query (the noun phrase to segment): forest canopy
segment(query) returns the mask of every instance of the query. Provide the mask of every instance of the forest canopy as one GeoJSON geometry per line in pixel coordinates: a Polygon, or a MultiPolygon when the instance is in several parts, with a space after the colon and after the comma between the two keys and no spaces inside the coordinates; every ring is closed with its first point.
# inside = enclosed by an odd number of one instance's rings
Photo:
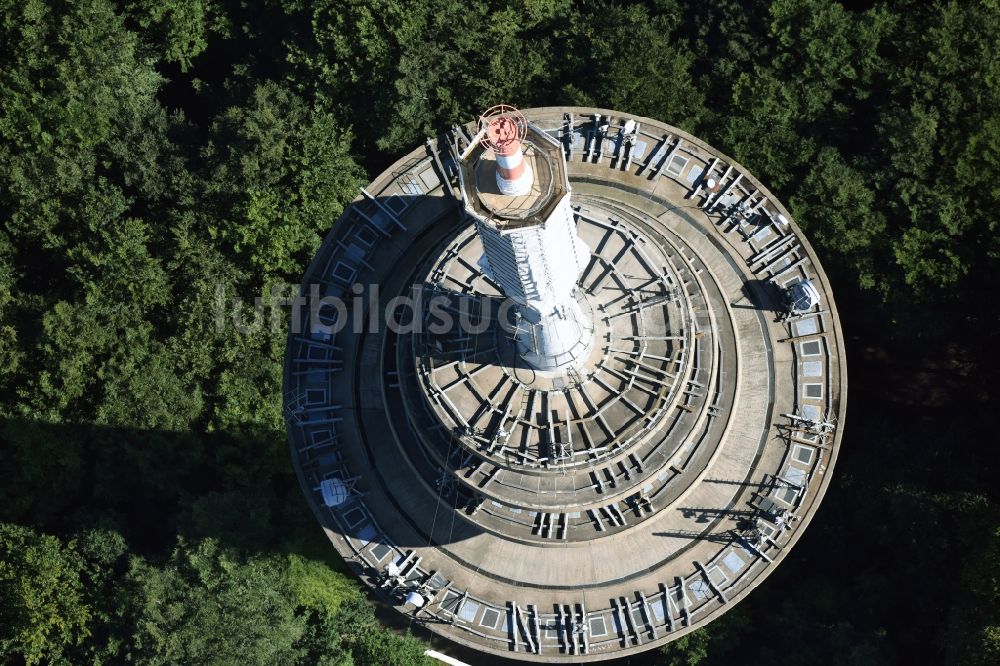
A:
{"type": "Polygon", "coordinates": [[[1000,284],[1000,5],[993,0],[835,3],[819,0],[680,2],[421,0],[260,0],[0,0],[0,470],[0,661],[7,663],[198,663],[421,664],[423,643],[384,628],[312,520],[288,462],[281,410],[282,326],[240,331],[216,325],[218,294],[251,299],[296,282],[321,239],[365,182],[414,146],[498,102],[527,106],[592,105],[655,118],[685,129],[738,159],[784,201],[814,244],[833,281],[848,338],[852,399],[843,455],[824,509],[782,569],[726,618],[666,648],[667,663],[780,660],[784,663],[1000,662],[1000,526],[992,429],[1000,284]]]}

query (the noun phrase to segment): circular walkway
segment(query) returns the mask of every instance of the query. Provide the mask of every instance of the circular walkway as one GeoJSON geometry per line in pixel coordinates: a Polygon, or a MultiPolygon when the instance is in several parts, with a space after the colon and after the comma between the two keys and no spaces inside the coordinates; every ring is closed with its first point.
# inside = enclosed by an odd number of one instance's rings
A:
{"type": "Polygon", "coordinates": [[[759,584],[794,544],[823,497],[839,444],[847,390],[842,335],[828,281],[811,248],[786,210],[743,167],[686,133],[658,122],[599,109],[545,108],[525,110],[526,118],[564,145],[578,232],[593,252],[577,288],[596,340],[585,362],[571,373],[541,374],[519,362],[511,338],[516,325],[497,287],[479,270],[480,242],[461,210],[455,158],[470,141],[473,127],[459,127],[409,154],[376,179],[336,222],[304,277],[302,291],[329,299],[306,308],[293,322],[285,363],[285,410],[293,462],[311,505],[337,551],[388,601],[441,635],[485,652],[540,662],[582,662],[625,656],[672,640],[718,616],[759,584]],[[782,289],[811,279],[822,297],[818,306],[794,319],[781,316],[782,289]],[[624,134],[629,119],[639,124],[635,134],[624,134]]]}

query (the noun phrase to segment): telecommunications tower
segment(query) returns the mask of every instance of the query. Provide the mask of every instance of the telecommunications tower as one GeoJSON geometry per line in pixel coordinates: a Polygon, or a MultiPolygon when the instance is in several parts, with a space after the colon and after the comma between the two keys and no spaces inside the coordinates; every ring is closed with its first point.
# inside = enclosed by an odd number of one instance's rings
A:
{"type": "Polygon", "coordinates": [[[322,293],[321,302],[292,318],[284,369],[284,408],[293,463],[311,508],[337,552],[380,598],[434,633],[434,648],[478,664],[484,653],[540,663],[580,663],[627,657],[674,640],[726,613],[789,556],[825,494],[839,452],[846,398],[844,341],[830,284],[804,234],[776,197],[739,163],[674,126],[605,109],[569,107],[530,109],[497,106],[404,155],[363,190],[333,226],[304,276],[302,296],[322,293]]]}

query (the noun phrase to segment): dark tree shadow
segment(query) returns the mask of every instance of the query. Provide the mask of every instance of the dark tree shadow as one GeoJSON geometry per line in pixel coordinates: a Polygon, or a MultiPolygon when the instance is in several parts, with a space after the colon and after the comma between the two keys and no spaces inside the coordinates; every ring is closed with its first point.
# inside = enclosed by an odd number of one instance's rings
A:
{"type": "Polygon", "coordinates": [[[286,433],[247,425],[231,432],[202,433],[157,431],[90,424],[52,423],[9,417],[0,422],[0,437],[6,442],[0,450],[0,464],[9,474],[0,488],[0,520],[29,525],[48,532],[68,535],[95,526],[110,526],[121,532],[134,552],[154,556],[170,551],[178,535],[196,539],[211,537],[241,551],[267,551],[296,539],[311,521],[287,455],[286,433]]]}

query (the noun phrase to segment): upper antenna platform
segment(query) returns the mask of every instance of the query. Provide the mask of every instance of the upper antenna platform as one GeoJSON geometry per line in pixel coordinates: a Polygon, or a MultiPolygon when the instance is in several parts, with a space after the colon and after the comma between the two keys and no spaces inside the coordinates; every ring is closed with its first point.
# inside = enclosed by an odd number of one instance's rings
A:
{"type": "Polygon", "coordinates": [[[490,108],[479,117],[479,130],[482,135],[482,143],[499,155],[509,155],[516,151],[520,146],[526,135],[527,129],[527,121],[525,117],[519,110],[512,106],[504,104],[500,104],[490,108]]]}

